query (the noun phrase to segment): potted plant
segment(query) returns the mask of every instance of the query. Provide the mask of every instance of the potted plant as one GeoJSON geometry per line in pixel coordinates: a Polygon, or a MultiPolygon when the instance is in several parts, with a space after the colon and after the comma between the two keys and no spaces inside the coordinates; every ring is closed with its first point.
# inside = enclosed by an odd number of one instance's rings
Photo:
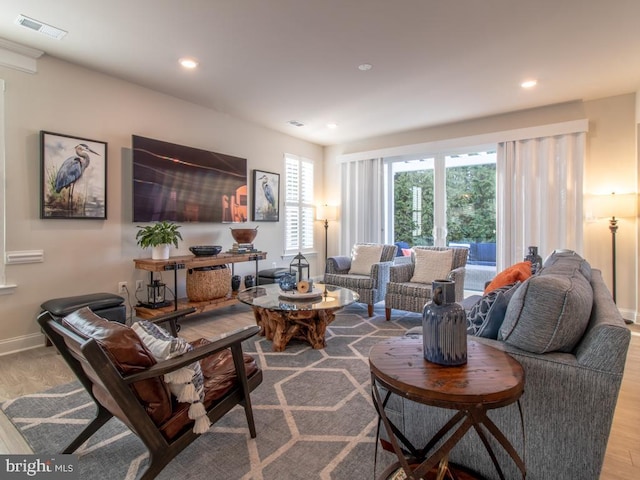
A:
{"type": "Polygon", "coordinates": [[[173,244],[177,249],[178,245],[178,240],[183,240],[179,230],[180,226],[174,223],[166,221],[162,221],[146,226],[137,226],[139,230],[136,235],[138,245],[144,248],[152,247],[152,259],[168,259],[170,245],[173,244]]]}

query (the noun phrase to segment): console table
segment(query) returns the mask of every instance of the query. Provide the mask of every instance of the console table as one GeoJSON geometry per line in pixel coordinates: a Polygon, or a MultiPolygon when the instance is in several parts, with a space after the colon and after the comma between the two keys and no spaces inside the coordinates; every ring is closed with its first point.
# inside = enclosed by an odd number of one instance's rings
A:
{"type": "MultiPolygon", "coordinates": [[[[524,369],[514,358],[502,351],[472,340],[468,340],[468,363],[460,366],[443,366],[424,360],[422,339],[413,337],[398,337],[374,345],[370,350],[369,359],[372,382],[372,395],[375,406],[393,449],[399,461],[388,467],[380,478],[386,478],[399,468],[403,469],[408,479],[421,479],[436,466],[440,464],[439,475],[447,468],[448,454],[463,436],[472,428],[477,432],[493,462],[499,476],[503,480],[505,477],[488,440],[488,435],[493,436],[516,464],[524,480],[526,473],[525,464],[510,442],[487,415],[488,410],[503,407],[519,401],[524,389],[524,369]],[[410,444],[400,429],[389,420],[385,412],[386,405],[392,393],[413,401],[455,411],[451,418],[424,447],[418,448],[410,444]],[[410,455],[406,458],[397,438],[409,449],[410,455]],[[380,386],[385,391],[383,400],[380,386]]],[[[522,409],[520,408],[520,419],[523,423],[522,409]]]]}
{"type": "MultiPolygon", "coordinates": [[[[258,277],[258,261],[267,258],[267,252],[253,252],[244,254],[222,253],[212,256],[200,256],[188,255],[171,257],[166,260],[156,260],[148,258],[134,260],[135,268],[150,272],[150,277],[155,272],[173,271],[174,295],[177,295],[177,274],[178,270],[231,264],[233,276],[235,263],[250,262],[255,262],[256,282],[258,277]]],[[[154,309],[138,306],[134,307],[138,317],[146,319],[154,318],[167,312],[185,308],[195,308],[194,313],[200,313],[238,303],[237,298],[230,294],[223,297],[201,302],[192,302],[185,298],[174,300],[171,305],[154,309]]]]}

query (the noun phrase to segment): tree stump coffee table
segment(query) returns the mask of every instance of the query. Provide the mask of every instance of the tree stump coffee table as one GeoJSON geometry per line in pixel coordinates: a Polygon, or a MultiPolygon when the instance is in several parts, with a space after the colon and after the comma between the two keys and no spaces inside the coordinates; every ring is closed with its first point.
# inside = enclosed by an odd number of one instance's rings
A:
{"type": "Polygon", "coordinates": [[[373,401],[386,432],[393,451],[400,460],[387,468],[380,478],[386,479],[393,472],[402,467],[408,479],[433,478],[426,475],[435,467],[440,465],[439,479],[446,468],[449,453],[471,427],[477,432],[491,458],[500,478],[504,480],[504,475],[488,440],[488,435],[493,436],[514,461],[524,478],[526,474],[525,464],[511,443],[487,415],[488,410],[499,408],[518,402],[522,427],[523,419],[519,400],[524,390],[524,371],[520,363],[506,353],[473,340],[468,341],[468,363],[461,366],[443,366],[424,360],[422,339],[413,337],[397,337],[374,345],[369,354],[373,401]],[[415,448],[386,416],[385,407],[392,394],[428,405],[457,411],[423,448],[415,448]],[[412,454],[407,459],[399,443],[398,437],[412,454]],[[381,386],[387,393],[380,391],[381,386]]]}
{"type": "Polygon", "coordinates": [[[326,328],[335,319],[335,312],[359,300],[357,293],[345,288],[322,284],[314,284],[313,289],[315,295],[283,292],[277,284],[269,284],[264,286],[252,287],[238,293],[238,300],[252,307],[257,324],[261,329],[260,334],[273,342],[273,351],[279,352],[284,350],[291,339],[295,338],[306,341],[315,349],[325,348],[325,336],[326,328]]]}

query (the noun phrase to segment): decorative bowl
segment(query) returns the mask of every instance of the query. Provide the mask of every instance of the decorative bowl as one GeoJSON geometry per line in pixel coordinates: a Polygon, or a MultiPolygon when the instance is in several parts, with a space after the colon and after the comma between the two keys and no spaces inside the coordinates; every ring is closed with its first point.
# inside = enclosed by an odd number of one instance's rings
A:
{"type": "Polygon", "coordinates": [[[288,273],[284,273],[278,281],[279,286],[282,291],[291,291],[295,290],[296,286],[296,278],[294,274],[288,273]]]}
{"type": "Polygon", "coordinates": [[[188,249],[196,256],[212,256],[216,255],[222,251],[222,246],[216,245],[211,246],[192,246],[188,249]]]}
{"type": "Polygon", "coordinates": [[[253,229],[230,228],[232,235],[233,239],[238,243],[252,243],[257,235],[258,231],[257,227],[253,229]]]}

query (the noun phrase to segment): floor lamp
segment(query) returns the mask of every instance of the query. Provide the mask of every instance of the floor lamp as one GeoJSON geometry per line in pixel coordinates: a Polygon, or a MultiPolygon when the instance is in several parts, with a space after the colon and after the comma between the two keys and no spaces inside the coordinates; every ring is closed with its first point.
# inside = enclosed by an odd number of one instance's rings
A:
{"type": "Polygon", "coordinates": [[[326,262],[328,258],[328,231],[329,221],[333,221],[337,220],[337,206],[326,205],[320,205],[316,207],[316,219],[319,220],[324,221],[325,237],[325,270],[326,268],[326,262]]]}
{"type": "MultiPolygon", "coordinates": [[[[622,217],[630,217],[634,215],[635,209],[635,194],[622,194],[616,195],[614,191],[611,194],[598,197],[595,207],[597,212],[597,217],[602,218],[608,218],[612,241],[612,294],[614,302],[616,302],[616,235],[618,228],[618,219],[622,217]]],[[[626,320],[624,321],[628,323],[633,323],[626,320]]]]}

